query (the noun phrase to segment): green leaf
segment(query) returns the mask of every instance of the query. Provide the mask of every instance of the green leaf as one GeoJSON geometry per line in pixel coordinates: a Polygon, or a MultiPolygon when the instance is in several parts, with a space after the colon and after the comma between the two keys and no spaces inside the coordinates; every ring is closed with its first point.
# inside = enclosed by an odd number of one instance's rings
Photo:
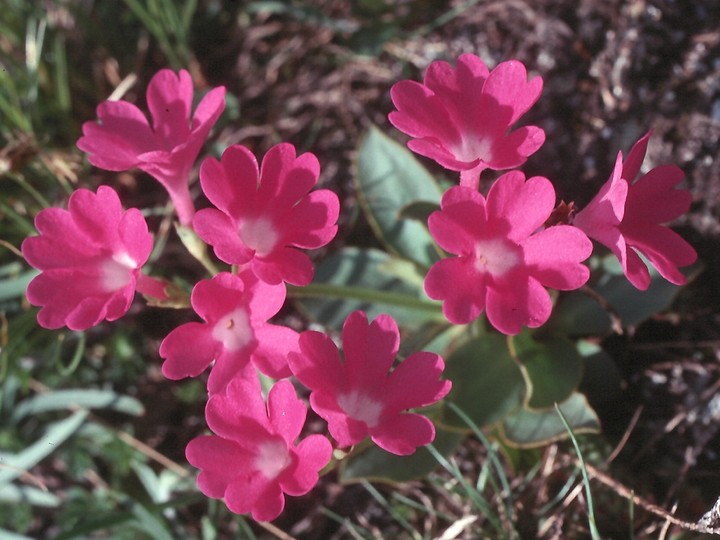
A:
{"type": "MultiPolygon", "coordinates": [[[[445,400],[454,403],[480,428],[498,422],[511,412],[521,407],[527,392],[526,382],[519,365],[509,352],[505,336],[489,334],[481,338],[470,341],[458,349],[448,357],[444,377],[452,381],[452,388],[445,400]]],[[[442,422],[446,425],[467,430],[467,424],[446,406],[443,412],[442,422]]]]}
{"type": "Polygon", "coordinates": [[[131,510],[136,522],[128,524],[136,527],[140,530],[147,533],[149,537],[158,540],[173,540],[173,536],[164,524],[162,520],[149,511],[146,507],[139,503],[134,503],[131,510]]]}
{"type": "Polygon", "coordinates": [[[538,340],[533,339],[532,333],[526,331],[512,339],[517,357],[522,364],[529,383],[531,390],[527,406],[532,409],[553,408],[555,403],[561,402],[568,398],[577,388],[581,381],[583,369],[583,361],[574,344],[566,338],[555,336],[548,337],[538,340]]]}
{"type": "MultiPolygon", "coordinates": [[[[595,279],[591,287],[616,313],[620,318],[623,326],[635,326],[657,313],[666,309],[671,305],[681,288],[663,279],[653,267],[649,266],[651,281],[649,288],[644,292],[635,288],[622,273],[621,269],[613,256],[607,256],[601,262],[601,275],[595,279]]],[[[612,326],[612,320],[606,309],[600,305],[597,301],[581,291],[574,291],[562,296],[554,309],[551,317],[543,328],[544,331],[573,336],[602,335],[610,333],[612,326]]]]}
{"type": "Polygon", "coordinates": [[[581,385],[581,390],[591,403],[608,402],[619,398],[622,392],[622,376],[614,359],[597,344],[581,339],[577,344],[577,349],[584,361],[583,377],[581,385]]]}
{"type": "Polygon", "coordinates": [[[11,417],[12,422],[17,422],[25,417],[49,411],[62,410],[75,407],[80,407],[86,409],[108,409],[134,416],[141,416],[144,412],[144,407],[137,399],[119,394],[110,390],[90,389],[68,389],[49,392],[25,400],[16,406],[11,417]]]}
{"type": "Polygon", "coordinates": [[[439,255],[426,226],[414,220],[402,217],[402,212],[408,205],[421,201],[439,205],[441,191],[433,178],[408,150],[373,127],[361,143],[358,154],[358,162],[356,179],[359,201],[377,237],[388,249],[416,262],[423,266],[428,267],[438,260],[439,255]]]}
{"type": "Polygon", "coordinates": [[[18,454],[0,453],[0,459],[4,466],[0,470],[0,485],[10,482],[23,474],[57,449],[57,447],[74,434],[84,421],[88,413],[88,410],[81,410],[60,421],[51,423],[44,436],[18,454]]]}
{"type": "Polygon", "coordinates": [[[289,288],[289,296],[297,299],[299,307],[320,324],[333,329],[340,329],[349,313],[358,309],[364,310],[371,320],[381,313],[389,313],[400,325],[416,328],[429,321],[444,321],[440,303],[427,299],[421,286],[404,281],[396,275],[398,267],[391,265],[395,258],[381,251],[372,249],[345,248],[322,261],[315,271],[315,281],[309,286],[298,288],[289,288]]]}
{"type": "Polygon", "coordinates": [[[16,276],[7,278],[0,281],[0,302],[10,299],[24,296],[27,286],[32,279],[40,273],[36,270],[30,270],[16,276]]]}
{"type": "Polygon", "coordinates": [[[7,540],[34,540],[30,537],[19,534],[0,528],[0,538],[7,540]]]}
{"type": "Polygon", "coordinates": [[[434,211],[440,210],[440,205],[436,203],[424,201],[414,201],[401,208],[399,214],[401,218],[408,219],[413,219],[423,224],[426,224],[429,217],[434,211]]]}
{"type": "MultiPolygon", "coordinates": [[[[501,435],[509,445],[521,447],[533,447],[542,446],[554,441],[567,437],[567,431],[561,419],[556,410],[536,411],[523,408],[505,417],[501,425],[501,435]]],[[[568,400],[558,405],[572,430],[576,433],[598,432],[600,427],[598,418],[583,395],[578,393],[573,393],[568,400]]]]}
{"type": "MultiPolygon", "coordinates": [[[[366,480],[373,482],[404,482],[426,476],[438,466],[438,462],[426,448],[422,447],[418,448],[415,453],[409,456],[398,456],[387,452],[372,444],[365,450],[351,455],[341,464],[339,477],[342,483],[348,483],[366,480]]],[[[448,431],[438,428],[433,445],[442,455],[449,456],[463,440],[466,435],[448,431]]]]}
{"type": "MultiPolygon", "coordinates": [[[[10,484],[0,485],[0,502],[5,503],[21,503],[44,507],[56,507],[60,505],[61,501],[60,497],[48,491],[39,489],[32,486],[10,484]]],[[[0,539],[4,537],[0,533],[0,539]]]]}

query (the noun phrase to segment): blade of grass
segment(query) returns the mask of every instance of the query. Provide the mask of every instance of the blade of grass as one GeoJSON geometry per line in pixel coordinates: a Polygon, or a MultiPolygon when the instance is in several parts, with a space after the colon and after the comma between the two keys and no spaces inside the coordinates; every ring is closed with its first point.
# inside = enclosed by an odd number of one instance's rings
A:
{"type": "Polygon", "coordinates": [[[471,485],[467,481],[459,470],[456,465],[452,464],[431,444],[425,446],[440,464],[444,468],[459,482],[465,492],[480,512],[499,533],[505,534],[502,524],[484,496],[471,485]]]}
{"type": "Polygon", "coordinates": [[[583,479],[584,488],[588,507],[588,518],[591,535],[593,540],[602,540],[597,528],[594,511],[594,507],[590,485],[589,477],[583,456],[576,438],[572,429],[557,403],[556,402],[555,408],[571,440],[577,454],[583,479]]]}
{"type": "Polygon", "coordinates": [[[53,45],[53,50],[55,70],[55,81],[56,97],[60,110],[65,112],[69,112],[71,107],[70,91],[67,64],[67,59],[64,34],[59,33],[54,36],[53,45]]]}
{"type": "Polygon", "coordinates": [[[385,497],[373,486],[367,480],[362,480],[361,484],[382,507],[416,540],[422,540],[422,535],[402,516],[390,505],[385,497]]]}
{"type": "Polygon", "coordinates": [[[447,521],[452,521],[456,519],[455,517],[444,512],[438,511],[399,493],[392,493],[392,498],[400,503],[417,510],[423,511],[432,516],[440,518],[447,521]]]}
{"type": "Polygon", "coordinates": [[[448,405],[452,411],[456,413],[468,426],[486,449],[488,453],[488,458],[494,469],[502,487],[502,491],[500,491],[492,476],[490,478],[496,491],[500,496],[508,518],[511,522],[514,521],[514,514],[512,498],[512,491],[503,465],[497,457],[497,448],[489,440],[472,419],[454,403],[449,403],[448,405]]]}
{"type": "Polygon", "coordinates": [[[326,516],[347,529],[351,536],[356,540],[373,540],[373,535],[369,531],[365,531],[366,535],[364,536],[358,531],[356,527],[348,518],[341,516],[325,507],[321,507],[321,512],[326,516]]]}

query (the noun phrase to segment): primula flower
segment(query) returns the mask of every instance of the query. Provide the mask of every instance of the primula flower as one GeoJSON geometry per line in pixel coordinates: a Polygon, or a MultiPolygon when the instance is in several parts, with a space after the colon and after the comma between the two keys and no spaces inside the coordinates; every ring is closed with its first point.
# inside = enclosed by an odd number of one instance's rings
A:
{"type": "Polygon", "coordinates": [[[194,206],[189,193],[189,176],[191,168],[212,127],[224,109],[225,87],[217,87],[208,92],[200,102],[191,119],[193,88],[191,77],[187,71],[181,70],[178,77],[172,70],[164,69],[154,75],[147,89],[147,103],[152,119],[152,127],[142,112],[133,104],[123,101],[105,101],[97,107],[98,122],[90,121],[82,124],[83,136],[76,142],[79,148],[89,154],[88,159],[94,166],[111,171],[122,171],[139,168],[157,179],[167,190],[175,206],[180,222],[184,225],[189,225],[194,214],[194,206]]]}
{"type": "Polygon", "coordinates": [[[641,253],[663,277],[673,284],[682,285],[687,279],[677,268],[695,263],[698,254],[684,239],[663,224],[677,218],[688,210],[692,201],[691,194],[686,190],[674,188],[684,177],[682,170],[675,165],[664,165],[654,169],[636,179],[645,156],[651,131],[634,144],[624,163],[621,151],[618,155],[612,174],[591,202],[575,216],[573,223],[590,237],[605,245],[617,256],[628,280],[638,289],[647,290],[651,280],[647,266],[640,256],[641,253]]]}
{"type": "Polygon", "coordinates": [[[545,287],[563,290],[577,289],[589,278],[589,269],[580,263],[591,255],[592,243],[579,229],[568,225],[559,225],[539,230],[554,208],[555,194],[551,181],[542,177],[525,178],[520,171],[511,171],[500,176],[490,189],[486,199],[475,190],[461,186],[451,188],[443,196],[440,210],[430,215],[428,222],[429,230],[440,247],[457,257],[443,259],[431,267],[425,279],[425,291],[433,299],[443,300],[443,311],[447,319],[457,325],[474,321],[484,309],[489,321],[495,328],[508,335],[519,333],[522,326],[538,327],[547,322],[553,304],[545,287]]]}
{"type": "Polygon", "coordinates": [[[306,494],[318,481],[320,470],[330,461],[332,446],[326,437],[316,434],[310,435],[295,445],[305,421],[307,409],[297,397],[291,383],[286,380],[277,382],[269,391],[266,406],[256,379],[235,379],[229,383],[226,393],[211,396],[206,407],[206,421],[216,435],[201,436],[191,440],[186,449],[186,457],[191,464],[201,470],[197,480],[200,491],[209,497],[223,499],[230,510],[239,514],[251,513],[256,521],[272,521],[282,512],[285,502],[284,494],[298,496],[306,494]]]}
{"type": "Polygon", "coordinates": [[[362,441],[368,434],[377,445],[389,452],[399,455],[413,454],[417,447],[429,444],[435,437],[435,428],[428,418],[419,414],[403,412],[409,409],[429,405],[443,398],[450,390],[451,382],[438,380],[444,368],[444,362],[437,354],[426,352],[413,353],[389,373],[399,349],[399,332],[395,321],[388,315],[379,315],[370,325],[364,312],[356,311],[348,316],[342,331],[344,363],[336,346],[328,336],[320,332],[306,331],[300,335],[300,353],[293,352],[287,357],[294,375],[312,391],[310,398],[312,408],[328,422],[329,432],[341,446],[350,446],[362,441]]]}
{"type": "Polygon", "coordinates": [[[325,188],[308,193],[317,182],[320,164],[312,153],[306,153],[296,157],[295,147],[283,142],[271,148],[265,156],[259,171],[257,162],[250,150],[240,145],[235,145],[226,149],[219,162],[213,158],[206,158],[200,169],[201,185],[207,197],[217,207],[199,210],[193,221],[194,229],[203,240],[213,246],[217,257],[229,264],[248,265],[259,278],[267,283],[276,284],[286,281],[303,287],[311,282],[313,274],[312,264],[308,256],[296,248],[315,249],[325,245],[336,235],[339,204],[338,196],[325,188]]]}
{"type": "Polygon", "coordinates": [[[136,290],[161,299],[166,298],[163,285],[158,281],[140,273],[140,269],[147,260],[152,249],[153,241],[144,218],[138,209],[123,210],[117,194],[111,187],[100,186],[96,193],[86,189],[78,189],[69,198],[68,209],[48,208],[40,211],[35,218],[35,225],[40,235],[24,239],[21,248],[23,255],[29,264],[42,271],[27,286],[27,298],[31,304],[42,307],[37,316],[38,323],[45,328],[54,329],[66,326],[72,330],[84,330],[98,324],[103,320],[113,321],[123,316],[129,309],[136,290]]]}
{"type": "Polygon", "coordinates": [[[238,275],[219,273],[210,280],[203,280],[197,283],[191,294],[191,303],[195,311],[205,322],[188,322],[174,329],[162,342],[159,351],[161,357],[165,359],[161,370],[166,377],[173,380],[197,376],[215,361],[208,380],[208,390],[211,395],[221,391],[236,376],[256,375],[248,368],[250,363],[272,378],[288,377],[291,373],[285,359],[289,350],[297,349],[298,334],[293,329],[267,323],[281,308],[286,298],[286,288],[282,285],[270,285],[260,281],[248,270],[238,275]]]}
{"type": "Polygon", "coordinates": [[[398,129],[413,138],[408,143],[409,149],[434,160],[447,169],[461,172],[461,184],[477,189],[480,174],[484,169],[503,170],[519,166],[542,145],[545,139],[544,130],[535,126],[525,126],[508,133],[509,129],[539,98],[543,84],[540,76],[528,81],[526,69],[521,62],[513,60],[501,63],[491,72],[479,57],[465,53],[458,58],[456,69],[443,61],[432,62],[426,72],[423,84],[412,81],[400,81],[391,88],[391,97],[398,110],[390,113],[389,120],[398,129]]]}

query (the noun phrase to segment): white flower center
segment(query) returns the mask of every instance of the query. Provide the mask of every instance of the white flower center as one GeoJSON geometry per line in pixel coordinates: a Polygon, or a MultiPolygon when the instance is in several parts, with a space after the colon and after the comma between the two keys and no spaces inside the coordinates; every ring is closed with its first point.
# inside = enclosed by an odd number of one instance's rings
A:
{"type": "Polygon", "coordinates": [[[473,161],[477,159],[481,159],[487,162],[492,161],[492,142],[484,138],[480,138],[467,134],[461,138],[460,143],[452,150],[456,158],[462,161],[469,162],[473,161]]]}
{"type": "Polygon", "coordinates": [[[500,277],[520,263],[521,258],[518,247],[503,239],[490,239],[478,241],[475,246],[475,268],[478,272],[487,273],[495,277],[500,277]]]}
{"type": "Polygon", "coordinates": [[[286,443],[280,440],[266,441],[258,445],[257,452],[254,462],[255,468],[264,476],[269,480],[275,479],[291,462],[291,460],[286,443]]]}
{"type": "Polygon", "coordinates": [[[279,238],[278,234],[270,220],[262,218],[252,219],[243,221],[239,229],[239,235],[243,242],[248,248],[253,249],[258,256],[266,256],[274,250],[279,238]]]}
{"type": "Polygon", "coordinates": [[[127,286],[130,282],[132,278],[132,273],[137,267],[137,262],[124,252],[112,254],[112,258],[106,261],[102,265],[102,276],[101,281],[103,289],[108,292],[112,292],[117,291],[127,286]]]}
{"type": "Polygon", "coordinates": [[[384,408],[383,404],[356,390],[354,390],[349,393],[339,395],[337,399],[338,404],[346,414],[356,420],[362,421],[370,428],[377,426],[384,408]]]}
{"type": "Polygon", "coordinates": [[[254,334],[247,312],[243,309],[239,308],[227,314],[216,323],[212,331],[213,338],[223,343],[226,351],[236,351],[241,349],[253,340],[254,334]]]}

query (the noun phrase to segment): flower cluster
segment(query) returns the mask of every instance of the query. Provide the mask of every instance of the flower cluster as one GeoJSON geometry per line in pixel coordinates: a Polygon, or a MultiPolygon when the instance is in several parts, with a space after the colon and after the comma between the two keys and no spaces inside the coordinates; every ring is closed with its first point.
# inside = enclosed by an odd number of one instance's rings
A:
{"type": "Polygon", "coordinates": [[[544,143],[544,132],[536,126],[526,126],[507,132],[537,100],[543,85],[539,76],[528,82],[525,67],[517,61],[502,62],[491,72],[477,55],[463,54],[454,68],[442,60],[429,65],[423,84],[412,81],[397,82],[390,91],[397,110],[389,114],[390,122],[412,138],[407,146],[452,171],[460,171],[460,186],[449,189],[443,196],[440,210],[431,214],[427,226],[438,245],[454,257],[441,260],[430,269],[424,283],[429,297],[443,301],[443,310],[448,320],[459,325],[475,320],[484,310],[491,325],[506,334],[517,334],[523,326],[537,327],[547,322],[553,305],[545,287],[569,291],[583,286],[589,277],[589,271],[582,263],[593,252],[588,236],[607,246],[617,256],[628,279],[635,287],[646,290],[651,279],[641,254],[670,282],[681,285],[686,280],[677,268],[692,264],[698,256],[689,244],[663,224],[687,212],[692,198],[687,190],[673,189],[684,178],[681,169],[671,165],[656,168],[636,181],[647,147],[649,133],[634,145],[624,164],[620,153],[611,177],[590,204],[575,216],[573,223],[547,226],[555,205],[555,193],[551,181],[540,176],[526,180],[520,171],[506,172],[495,181],[485,198],[478,191],[483,169],[501,170],[519,166],[544,143]]]}
{"type": "MultiPolygon", "coordinates": [[[[191,116],[193,89],[189,73],[160,70],[149,83],[146,99],[153,125],[134,104],[107,100],[97,108],[98,120],[85,123],[78,144],[93,165],[115,172],[137,167],[155,177],[167,189],[184,229],[191,229],[227,267],[194,285],[188,301],[198,318],[172,329],[159,346],[163,375],[173,380],[199,376],[208,369],[206,419],[213,434],[195,437],[186,448],[187,461],[199,469],[198,488],[209,497],[222,498],[230,509],[262,521],[275,519],[284,509],[285,495],[302,496],[313,487],[332,458],[334,446],[350,449],[368,439],[386,452],[405,457],[435,440],[436,430],[430,418],[417,410],[439,402],[449,394],[452,382],[442,379],[445,363],[437,353],[415,351],[399,362],[400,331],[394,319],[383,314],[370,321],[363,311],[352,311],[343,324],[340,349],[325,332],[295,330],[270,322],[285,306],[289,284],[300,288],[313,282],[314,266],[306,251],[325,247],[336,236],[340,205],[337,194],[317,187],[321,167],[312,152],[298,155],[294,146],[284,142],[270,148],[260,162],[244,145],[229,146],[218,160],[208,156],[199,167],[200,187],[212,206],[195,211],[188,184],[197,156],[224,107],[224,87],[209,90],[191,116]],[[314,433],[299,441],[308,410],[288,378],[305,385],[312,410],[326,422],[330,438],[314,433]],[[258,373],[275,380],[264,399],[258,373]]],[[[537,126],[513,127],[540,97],[543,83],[539,76],[529,80],[526,68],[518,61],[503,62],[491,71],[479,57],[465,53],[454,67],[445,62],[432,62],[422,83],[401,80],[390,91],[397,110],[390,113],[389,122],[411,137],[408,147],[459,174],[459,185],[447,189],[426,223],[431,236],[446,255],[428,269],[423,284],[429,298],[441,301],[444,317],[456,326],[471,323],[484,313],[492,327],[509,336],[545,324],[552,313],[551,289],[564,291],[582,288],[591,274],[585,263],[593,251],[592,238],[608,247],[618,258],[629,281],[641,290],[651,281],[645,260],[670,282],[681,285],[686,280],[679,269],[696,261],[695,250],[664,224],[688,210],[691,195],[677,186],[684,176],[676,166],[659,167],[638,178],[650,134],[637,141],[624,161],[620,152],[610,178],[584,210],[556,224],[556,195],[551,180],[540,176],[528,178],[517,168],[544,144],[545,132],[537,126]],[[504,171],[483,194],[480,175],[486,170],[504,171]]],[[[153,249],[153,238],[139,209],[123,210],[118,194],[107,185],[94,192],[81,188],[71,195],[67,210],[49,207],[36,215],[38,235],[25,239],[21,250],[27,262],[42,272],[26,288],[29,302],[41,308],[37,315],[40,326],[81,330],[124,316],[138,291],[160,303],[169,299],[167,283],[141,272],[153,249]]]]}
{"type": "MultiPolygon", "coordinates": [[[[190,170],[212,126],[222,112],[224,88],[208,91],[190,120],[192,84],[188,73],[162,70],[150,81],[147,96],[153,127],[136,106],[125,102],[103,102],[98,108],[99,122],[87,122],[78,143],[93,165],[113,171],[139,167],[166,186],[182,224],[192,229],[230,269],[198,282],[191,291],[190,304],[202,322],[188,322],[172,330],[161,343],[162,371],[170,380],[198,376],[210,366],[206,419],[214,435],[196,437],[187,447],[187,460],[201,470],[197,484],[210,497],[224,498],[231,511],[251,514],[256,520],[273,520],[284,508],[284,495],[303,495],[318,481],[318,472],[331,460],[332,444],[323,435],[311,435],[297,444],[308,410],[286,378],[293,376],[309,387],[311,407],[328,422],[330,433],[341,448],[356,445],[368,436],[388,452],[405,455],[434,440],[435,428],[427,417],[406,411],[435,403],[447,394],[451,382],[439,380],[445,364],[437,354],[416,352],[392,370],[399,348],[399,329],[386,314],[369,323],[362,311],[349,315],[343,332],[345,364],[328,336],[315,332],[299,332],[269,322],[283,307],[287,294],[286,283],[304,287],[312,281],[314,268],[305,250],[326,246],[336,235],[340,200],[331,190],[315,188],[321,171],[316,157],[309,152],[298,156],[292,144],[282,143],[270,148],[259,165],[251,150],[239,145],[229,146],[218,160],[207,157],[200,166],[200,185],[212,207],[195,211],[188,187],[190,170]],[[257,371],[277,381],[263,399],[257,371]]],[[[138,209],[123,211],[116,191],[103,185],[94,193],[81,188],[71,196],[68,210],[45,209],[35,219],[40,235],[26,239],[21,249],[28,262],[43,272],[27,287],[29,302],[42,307],[37,319],[43,327],[82,330],[126,314],[137,290],[161,302],[168,299],[164,282],[141,273],[154,245],[147,224],[138,209]]]]}

